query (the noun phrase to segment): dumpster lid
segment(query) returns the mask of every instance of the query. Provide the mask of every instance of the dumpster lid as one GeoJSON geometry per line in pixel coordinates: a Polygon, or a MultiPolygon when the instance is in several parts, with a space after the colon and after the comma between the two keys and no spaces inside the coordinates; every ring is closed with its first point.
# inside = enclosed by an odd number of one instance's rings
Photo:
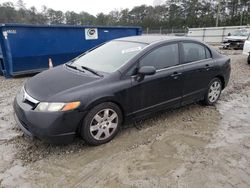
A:
{"type": "Polygon", "coordinates": [[[42,25],[26,24],[10,23],[0,23],[0,27],[34,27],[51,28],[103,28],[105,29],[112,28],[110,29],[114,28],[123,29],[128,28],[132,28],[141,29],[141,27],[137,26],[108,26],[92,25],[42,25]]]}

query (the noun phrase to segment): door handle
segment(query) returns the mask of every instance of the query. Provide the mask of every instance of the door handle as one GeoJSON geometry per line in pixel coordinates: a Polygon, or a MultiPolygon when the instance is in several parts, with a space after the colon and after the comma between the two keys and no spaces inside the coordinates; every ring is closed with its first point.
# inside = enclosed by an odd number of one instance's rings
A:
{"type": "Polygon", "coordinates": [[[183,73],[175,72],[170,76],[178,76],[182,74],[183,73]]]}
{"type": "Polygon", "coordinates": [[[175,79],[176,79],[181,75],[183,74],[179,72],[174,72],[171,76],[175,79]]]}
{"type": "Polygon", "coordinates": [[[211,66],[208,64],[206,64],[205,67],[207,71],[210,70],[211,66]]]}

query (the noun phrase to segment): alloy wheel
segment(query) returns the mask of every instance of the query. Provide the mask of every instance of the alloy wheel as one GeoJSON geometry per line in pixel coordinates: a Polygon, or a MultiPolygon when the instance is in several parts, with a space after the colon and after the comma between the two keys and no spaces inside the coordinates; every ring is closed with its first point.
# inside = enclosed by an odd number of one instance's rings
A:
{"type": "Polygon", "coordinates": [[[219,98],[221,91],[221,83],[218,81],[214,81],[211,85],[209,89],[208,98],[208,100],[212,103],[213,103],[219,98]]]}
{"type": "Polygon", "coordinates": [[[90,129],[91,136],[97,140],[104,140],[108,138],[113,135],[113,134],[117,128],[119,119],[117,114],[114,110],[110,109],[104,109],[100,111],[92,118],[91,122],[90,129]]]}

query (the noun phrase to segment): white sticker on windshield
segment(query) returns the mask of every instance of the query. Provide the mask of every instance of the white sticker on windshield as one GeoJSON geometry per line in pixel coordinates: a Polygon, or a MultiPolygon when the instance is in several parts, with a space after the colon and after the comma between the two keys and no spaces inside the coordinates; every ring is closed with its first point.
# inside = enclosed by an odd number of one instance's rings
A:
{"type": "Polygon", "coordinates": [[[135,47],[123,50],[122,49],[122,54],[129,53],[137,51],[139,51],[143,48],[140,46],[139,47],[135,47]]]}

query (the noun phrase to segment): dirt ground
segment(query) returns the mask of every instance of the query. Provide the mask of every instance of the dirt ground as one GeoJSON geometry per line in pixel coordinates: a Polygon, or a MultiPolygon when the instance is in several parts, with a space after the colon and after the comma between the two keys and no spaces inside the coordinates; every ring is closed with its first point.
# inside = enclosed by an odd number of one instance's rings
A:
{"type": "Polygon", "coordinates": [[[250,188],[250,66],[246,64],[246,57],[242,56],[240,51],[222,51],[231,57],[232,63],[232,73],[229,85],[223,92],[221,98],[215,107],[206,107],[198,104],[194,104],[175,110],[159,113],[148,119],[140,122],[127,124],[117,137],[109,143],[98,147],[88,147],[79,138],[72,144],[65,146],[56,146],[43,143],[37,140],[31,140],[23,136],[22,132],[18,129],[13,117],[12,101],[15,95],[20,89],[27,78],[4,79],[0,76],[0,187],[101,187],[120,188],[137,187],[149,188],[154,187],[183,187],[198,188],[205,187],[250,188]]]}

